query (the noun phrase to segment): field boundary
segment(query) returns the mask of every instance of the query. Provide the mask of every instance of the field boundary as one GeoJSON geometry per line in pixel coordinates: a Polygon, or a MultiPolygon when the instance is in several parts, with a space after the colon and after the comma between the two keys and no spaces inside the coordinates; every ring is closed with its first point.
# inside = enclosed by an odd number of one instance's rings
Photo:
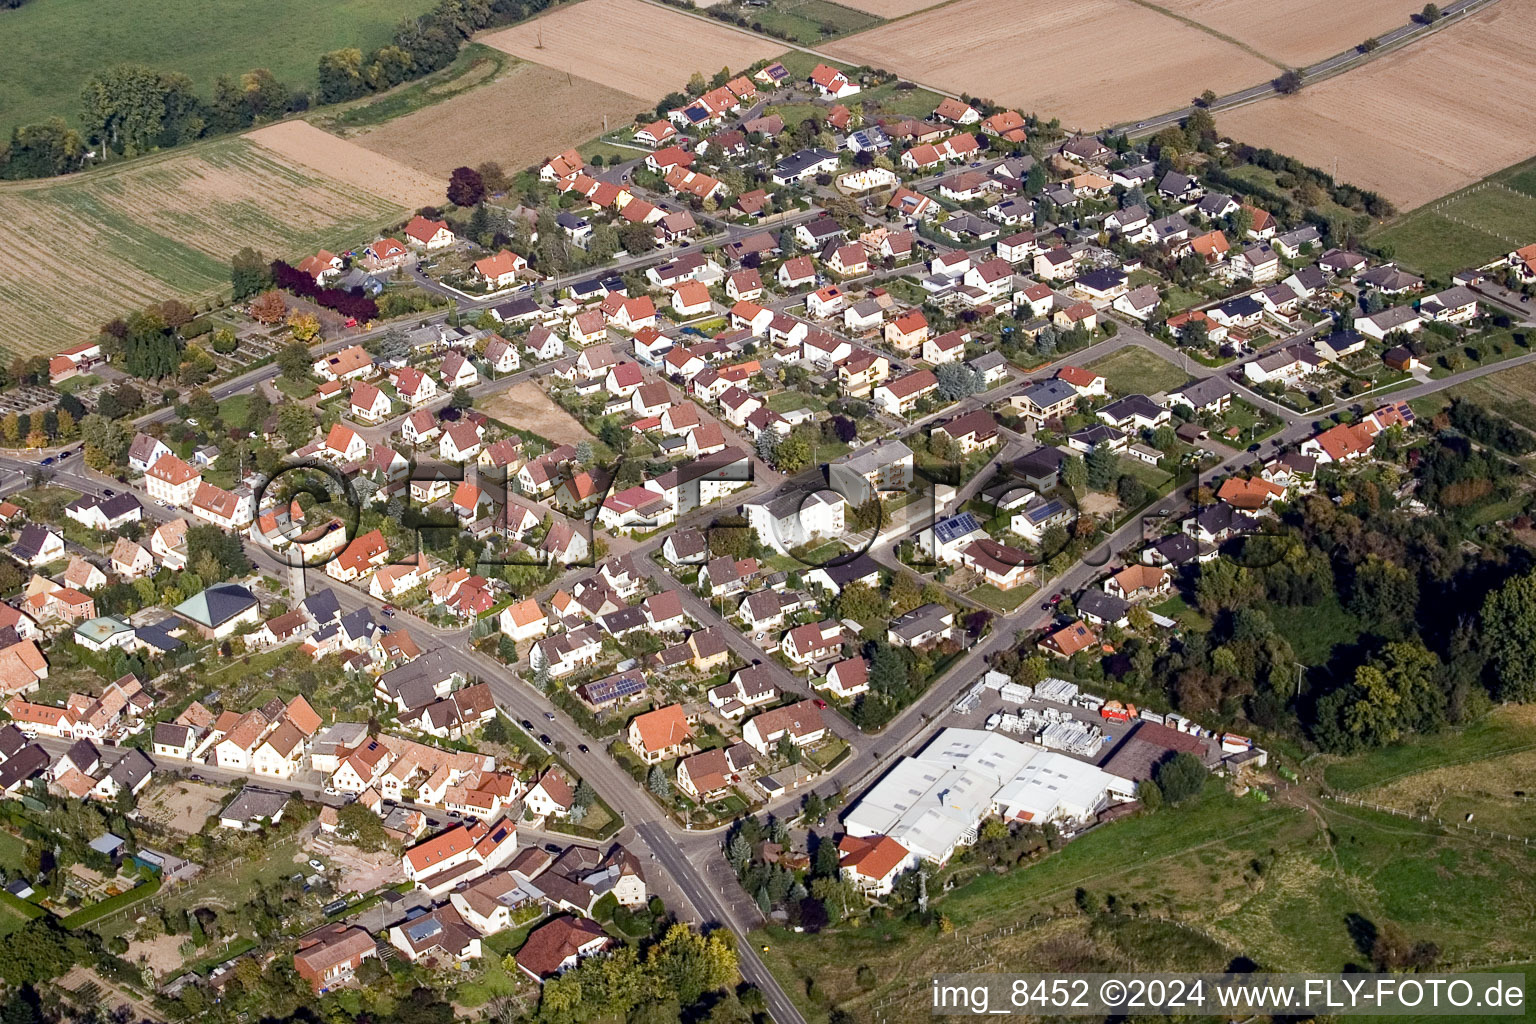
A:
{"type": "MultiPolygon", "coordinates": [[[[1454,24],[1458,24],[1496,4],[1500,0],[1476,0],[1473,4],[1454,12],[1444,14],[1436,22],[1419,26],[1419,30],[1366,52],[1353,47],[1301,69],[1306,87],[1357,69],[1379,58],[1426,39],[1454,24]]],[[[1213,112],[1229,111],[1281,95],[1270,82],[1216,98],[1206,109],[1213,112]]],[[[1148,120],[1137,122],[1133,128],[1124,123],[1110,127],[1133,139],[1152,135],[1188,116],[1196,108],[1189,106],[1148,120]]]]}
{"type": "Polygon", "coordinates": [[[1263,53],[1251,45],[1219,31],[1193,18],[1176,13],[1149,0],[1128,0],[1133,4],[1151,10],[1238,48],[1282,71],[1288,70],[1288,65],[1263,53]]]}
{"type": "Polygon", "coordinates": [[[1323,794],[1324,799],[1349,806],[1361,807],[1372,811],[1422,823],[1433,823],[1440,828],[1452,828],[1471,833],[1475,836],[1495,838],[1528,848],[1531,844],[1531,839],[1454,821],[1447,822],[1437,817],[1432,819],[1426,814],[1418,814],[1400,809],[1376,804],[1362,799],[1341,795],[1323,794]]]}

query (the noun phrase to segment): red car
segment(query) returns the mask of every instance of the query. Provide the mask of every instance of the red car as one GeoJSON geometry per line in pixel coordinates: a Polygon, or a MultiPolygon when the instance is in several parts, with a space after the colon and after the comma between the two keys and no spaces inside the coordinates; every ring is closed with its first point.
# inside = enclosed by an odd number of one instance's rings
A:
{"type": "Polygon", "coordinates": [[[824,700],[818,698],[814,700],[815,706],[819,709],[825,710],[828,705],[824,700]]]}

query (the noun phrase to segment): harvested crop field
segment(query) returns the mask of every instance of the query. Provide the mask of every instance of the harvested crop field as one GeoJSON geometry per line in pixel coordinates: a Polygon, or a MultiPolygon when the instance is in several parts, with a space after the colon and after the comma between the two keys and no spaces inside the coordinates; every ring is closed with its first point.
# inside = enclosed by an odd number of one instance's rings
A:
{"type": "Polygon", "coordinates": [[[1354,71],[1303,89],[1294,96],[1268,100],[1216,116],[1220,132],[1243,142],[1270,147],[1334,173],[1337,179],[1379,192],[1406,211],[1536,153],[1536,91],[1510,85],[1528,81],[1536,71],[1536,3],[1507,2],[1496,5],[1417,44],[1374,61],[1354,71]]]}
{"type": "Polygon", "coordinates": [[[356,144],[393,157],[444,181],[455,167],[495,161],[510,170],[538,164],[550,156],[600,134],[605,126],[626,125],[653,102],[533,63],[519,63],[499,79],[352,137],[356,144]]]}
{"type": "Polygon", "coordinates": [[[775,57],[785,51],[783,43],[638,0],[583,0],[526,22],[482,36],[480,42],[544,66],[592,80],[611,89],[644,97],[651,102],[683,87],[693,72],[700,71],[707,79],[722,67],[745,69],[757,60],[775,57]],[[644,44],[643,54],[633,47],[613,44],[618,38],[644,44]]]}
{"type": "Polygon", "coordinates": [[[1190,19],[1219,34],[1233,38],[1273,60],[1291,66],[1306,66],[1349,49],[1367,39],[1408,23],[1409,8],[1374,0],[1288,0],[1283,5],[1270,0],[1154,0],[1155,4],[1176,16],[1190,19]]]}
{"type": "Polygon", "coordinates": [[[593,441],[593,436],[577,420],[556,403],[534,383],[523,380],[508,390],[478,403],[477,408],[488,416],[516,428],[530,431],[556,443],[576,444],[585,441],[593,441]]]}
{"type": "Polygon", "coordinates": [[[846,6],[886,19],[900,18],[934,6],[944,0],[839,0],[846,6]]]}
{"type": "Polygon", "coordinates": [[[1089,130],[1182,106],[1204,87],[1224,93],[1273,77],[1276,68],[1239,47],[1130,0],[1085,0],[1063,8],[1046,5],[1000,8],[996,0],[961,0],[823,46],[826,52],[851,62],[885,68],[916,81],[954,92],[981,96],[1049,116],[1059,116],[1067,128],[1089,130]]]}
{"type": "Polygon", "coordinates": [[[46,355],[92,335],[109,318],[166,298],[206,296],[228,288],[230,255],[248,244],[271,256],[298,257],[325,245],[334,248],[354,243],[405,213],[402,206],[357,187],[323,177],[279,159],[276,154],[243,138],[230,138],[98,171],[44,182],[0,186],[0,216],[12,240],[11,258],[0,263],[0,339],[14,353],[46,355]]]}
{"type": "Polygon", "coordinates": [[[400,162],[330,134],[305,121],[293,120],[271,125],[250,133],[249,138],[289,161],[412,209],[425,205],[441,203],[446,182],[400,162]]]}

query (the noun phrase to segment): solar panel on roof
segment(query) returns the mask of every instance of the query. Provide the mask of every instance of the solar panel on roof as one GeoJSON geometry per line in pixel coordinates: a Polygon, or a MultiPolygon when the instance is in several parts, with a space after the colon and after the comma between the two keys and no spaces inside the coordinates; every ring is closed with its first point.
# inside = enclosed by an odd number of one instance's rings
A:
{"type": "Polygon", "coordinates": [[[958,538],[980,529],[980,525],[973,514],[968,511],[949,518],[940,522],[935,525],[935,534],[941,543],[947,544],[958,538]]]}
{"type": "Polygon", "coordinates": [[[1027,513],[1032,521],[1039,522],[1058,514],[1064,510],[1065,506],[1060,500],[1051,500],[1027,513]]]}
{"type": "Polygon", "coordinates": [[[436,918],[425,918],[408,926],[406,932],[412,942],[418,943],[442,930],[442,926],[436,918]]]}

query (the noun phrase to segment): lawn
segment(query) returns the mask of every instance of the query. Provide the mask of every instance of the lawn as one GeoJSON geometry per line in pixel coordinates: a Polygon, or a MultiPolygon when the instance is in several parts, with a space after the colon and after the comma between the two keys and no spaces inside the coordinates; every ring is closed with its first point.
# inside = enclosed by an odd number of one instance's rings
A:
{"type": "Polygon", "coordinates": [[[794,0],[794,2],[780,2],[761,7],[740,7],[737,12],[748,18],[752,28],[803,45],[813,45],[877,26],[883,22],[879,17],[825,0],[794,0]]]}
{"type": "Polygon", "coordinates": [[[1087,368],[1105,376],[1108,389],[1115,394],[1141,393],[1149,395],[1175,388],[1189,379],[1189,374],[1166,360],[1136,345],[1130,345],[1091,364],[1087,368]]]}
{"type": "Polygon", "coordinates": [[[943,99],[938,94],[919,88],[902,88],[902,82],[892,82],[864,91],[860,95],[866,111],[877,109],[884,113],[895,115],[925,118],[930,115],[943,99]]]}
{"type": "Polygon", "coordinates": [[[801,409],[808,409],[819,412],[826,408],[826,401],[819,396],[796,390],[785,390],[769,396],[766,403],[772,411],[782,414],[801,409]]]}
{"type": "Polygon", "coordinates": [[[1411,403],[1418,414],[1431,417],[1448,406],[1452,398],[1464,398],[1486,406],[1527,429],[1536,430],[1536,364],[1527,363],[1464,382],[1411,403]]]}
{"type": "Polygon", "coordinates": [[[1018,586],[1006,591],[1002,590],[991,584],[984,584],[966,592],[965,596],[1001,613],[1008,613],[1013,611],[1026,601],[1037,588],[1028,585],[1018,586]]]}
{"type": "Polygon", "coordinates": [[[1394,921],[1416,940],[1436,942],[1448,963],[1495,963],[1518,958],[1536,936],[1536,927],[1520,902],[1532,896],[1531,851],[1507,843],[1494,846],[1418,823],[1327,803],[1311,813],[1289,804],[1231,797],[1214,782],[1195,805],[1139,816],[1090,831],[1045,858],[997,874],[968,865],[950,868],[959,887],[933,899],[933,908],[955,926],[952,936],[893,917],[813,936],[771,927],[752,935],[766,961],[813,1024],[825,1022],[835,1006],[874,1020],[876,1011],[889,1023],[929,1020],[927,992],[931,976],[945,971],[1218,970],[1242,955],[1275,970],[1339,970],[1364,961],[1359,935],[1394,921]],[[1102,899],[1110,895],[1133,913],[1085,918],[1074,908],[1080,888],[1102,899]]]}
{"type": "Polygon", "coordinates": [[[1324,771],[1324,780],[1336,791],[1357,791],[1383,785],[1415,773],[1504,756],[1536,748],[1536,711],[1529,707],[1508,706],[1496,709],[1477,721],[1461,728],[1413,739],[1328,765],[1324,771]]]}
{"type": "Polygon", "coordinates": [[[1197,632],[1209,632],[1213,623],[1197,609],[1192,606],[1181,596],[1176,595],[1159,604],[1149,608],[1152,612],[1177,621],[1183,628],[1197,632]]]}
{"type": "Polygon", "coordinates": [[[1395,259],[1430,276],[1443,277],[1463,268],[1482,265],[1507,254],[1536,235],[1536,161],[1528,161],[1499,172],[1462,191],[1409,212],[1373,233],[1370,241],[1379,246],[1389,246],[1395,259]]]}
{"type": "Polygon", "coordinates": [[[1161,491],[1173,478],[1172,474],[1158,466],[1151,465],[1141,459],[1123,455],[1118,459],[1121,472],[1134,477],[1155,491],[1161,491]]]}
{"type": "Polygon", "coordinates": [[[13,875],[24,870],[27,851],[27,844],[21,839],[7,831],[0,830],[0,867],[13,875]]]}
{"type": "Polygon", "coordinates": [[[345,0],[319,5],[296,0],[267,0],[259,4],[230,0],[118,0],[105,4],[84,0],[37,0],[5,13],[6,43],[12,54],[46,55],[46,59],[11,59],[0,74],[0,135],[9,136],[11,128],[61,114],[74,124],[83,85],[91,76],[121,62],[143,62],[158,71],[186,74],[201,97],[210,98],[218,75],[239,75],[254,68],[267,68],[290,89],[313,89],[319,55],[333,49],[355,45],[366,52],[388,41],[400,21],[431,9],[431,0],[345,0]]]}
{"type": "Polygon", "coordinates": [[[1328,663],[1335,645],[1355,643],[1359,638],[1364,628],[1360,620],[1343,608],[1336,594],[1331,593],[1316,604],[1299,606],[1267,605],[1264,610],[1279,631],[1289,642],[1297,659],[1305,665],[1315,666],[1328,663]]]}

